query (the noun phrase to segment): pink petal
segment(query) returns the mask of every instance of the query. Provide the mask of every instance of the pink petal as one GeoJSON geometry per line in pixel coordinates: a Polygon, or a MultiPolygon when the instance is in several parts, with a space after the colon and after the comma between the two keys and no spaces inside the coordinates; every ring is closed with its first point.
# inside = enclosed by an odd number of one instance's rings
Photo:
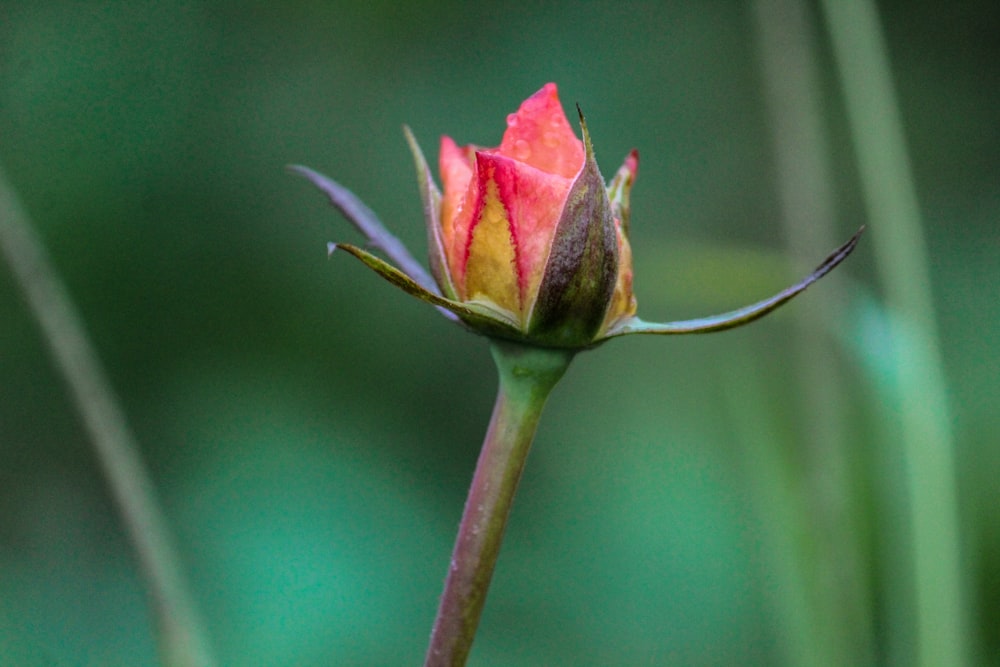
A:
{"type": "Polygon", "coordinates": [[[496,183],[500,199],[506,211],[516,252],[517,273],[521,302],[528,309],[538,290],[553,238],[573,179],[547,173],[493,151],[479,151],[476,155],[481,191],[485,192],[489,179],[496,183]]]}
{"type": "Polygon", "coordinates": [[[458,289],[461,293],[465,272],[464,261],[469,237],[471,220],[476,204],[477,189],[469,187],[475,175],[474,151],[472,146],[458,147],[450,137],[444,136],[441,141],[439,164],[443,187],[441,210],[442,237],[450,271],[458,289]]]}
{"type": "Polygon", "coordinates": [[[527,164],[537,169],[566,178],[574,178],[582,167],[584,160],[584,147],[582,141],[577,138],[567,119],[558,97],[557,86],[553,83],[548,83],[540,90],[523,102],[518,111],[507,117],[508,126],[498,151],[502,155],[527,164]]]}
{"type": "Polygon", "coordinates": [[[626,157],[623,164],[630,173],[633,179],[637,178],[637,174],[639,163],[639,155],[637,149],[632,149],[626,157]]]}

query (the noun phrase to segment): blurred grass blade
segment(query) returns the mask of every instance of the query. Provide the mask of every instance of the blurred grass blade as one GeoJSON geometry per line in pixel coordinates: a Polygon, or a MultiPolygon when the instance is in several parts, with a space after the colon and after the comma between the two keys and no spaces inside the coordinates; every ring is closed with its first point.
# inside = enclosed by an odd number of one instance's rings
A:
{"type": "Polygon", "coordinates": [[[0,167],[0,250],[41,329],[58,371],[62,375],[94,445],[98,461],[124,521],[127,533],[136,552],[145,581],[158,631],[158,641],[163,664],[169,667],[207,667],[213,664],[201,626],[180,573],[177,557],[161,511],[155,500],[152,483],[140,458],[138,446],[69,296],[0,167]]]}
{"type": "MultiPolygon", "coordinates": [[[[810,491],[799,499],[807,518],[796,535],[814,548],[798,543],[786,558],[805,560],[797,565],[807,587],[808,619],[789,618],[796,610],[781,606],[783,636],[792,649],[807,644],[814,655],[826,659],[822,664],[857,665],[874,664],[875,646],[871,578],[867,575],[865,509],[860,490],[862,485],[852,466],[857,457],[868,455],[866,444],[850,437],[845,405],[850,394],[832,331],[843,327],[843,276],[826,284],[825,298],[805,300],[792,311],[795,322],[789,355],[795,371],[794,410],[798,417],[795,455],[804,463],[798,473],[810,491]],[[793,629],[807,632],[805,638],[790,637],[793,629]]],[[[752,4],[767,116],[773,148],[780,218],[790,251],[799,270],[805,269],[814,248],[830,246],[836,237],[838,219],[819,64],[818,26],[813,7],[803,0],[757,0],[752,4]]],[[[806,664],[800,654],[787,664],[806,664]]]]}
{"type": "Polygon", "coordinates": [[[962,667],[971,658],[963,591],[954,448],[946,386],[935,321],[927,256],[916,193],[907,153],[899,107],[895,95],[885,42],[875,5],[869,0],[823,0],[822,4],[842,84],[879,271],[890,319],[894,368],[898,387],[900,428],[909,496],[918,639],[917,664],[923,667],[962,667]]]}
{"type": "Polygon", "coordinates": [[[798,667],[827,667],[854,663],[843,663],[844,648],[832,642],[832,629],[824,626],[823,616],[815,600],[819,584],[813,566],[816,528],[810,510],[811,486],[784,450],[780,433],[783,427],[767,397],[773,392],[764,379],[766,375],[754,353],[745,348],[729,347],[715,359],[713,374],[722,392],[720,409],[733,429],[732,435],[739,444],[736,448],[736,464],[749,491],[756,522],[754,533],[760,536],[764,598],[777,620],[775,631],[779,641],[780,664],[798,667]]]}

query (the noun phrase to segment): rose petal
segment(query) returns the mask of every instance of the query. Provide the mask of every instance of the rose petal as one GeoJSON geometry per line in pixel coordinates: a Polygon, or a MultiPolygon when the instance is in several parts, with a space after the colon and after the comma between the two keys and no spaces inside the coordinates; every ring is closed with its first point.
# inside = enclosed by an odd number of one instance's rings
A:
{"type": "Polygon", "coordinates": [[[545,172],[492,151],[479,151],[477,155],[477,170],[484,182],[491,180],[496,183],[499,198],[507,213],[517,254],[516,263],[521,305],[529,303],[538,289],[554,236],[572,180],[545,172]]]}
{"type": "Polygon", "coordinates": [[[498,150],[500,154],[524,163],[548,173],[568,178],[574,178],[584,164],[584,149],[582,141],[576,137],[567,119],[558,97],[556,85],[549,82],[540,90],[523,102],[517,112],[509,115],[507,119],[508,126],[498,150]]]}
{"type": "Polygon", "coordinates": [[[472,146],[459,147],[450,137],[444,136],[441,141],[439,164],[444,191],[441,204],[442,237],[452,277],[461,294],[464,283],[464,259],[469,240],[469,231],[472,217],[476,204],[476,188],[469,188],[475,175],[474,150],[472,146]]]}

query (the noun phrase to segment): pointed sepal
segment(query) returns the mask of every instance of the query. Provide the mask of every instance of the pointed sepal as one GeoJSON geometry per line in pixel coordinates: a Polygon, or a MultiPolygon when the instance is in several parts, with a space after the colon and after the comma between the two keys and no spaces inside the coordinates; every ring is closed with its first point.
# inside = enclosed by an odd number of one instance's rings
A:
{"type": "Polygon", "coordinates": [[[614,219],[602,176],[597,166],[590,137],[582,112],[579,113],[585,149],[585,163],[571,187],[555,232],[536,300],[532,308],[528,331],[531,340],[555,347],[583,347],[591,344],[598,335],[614,291],[618,268],[617,240],[614,219]]]}
{"type": "Polygon", "coordinates": [[[626,157],[624,162],[610,182],[607,189],[613,216],[619,220],[623,235],[627,238],[629,233],[630,213],[630,192],[637,175],[638,165],[638,151],[633,149],[626,157]]]}
{"type": "Polygon", "coordinates": [[[429,261],[432,275],[443,296],[453,300],[458,298],[447,260],[441,225],[441,194],[435,183],[425,158],[410,128],[404,125],[404,133],[414,158],[428,235],[429,261]]]}
{"type": "Polygon", "coordinates": [[[407,274],[378,257],[362,249],[350,244],[335,244],[335,249],[342,250],[354,256],[387,281],[411,295],[444,310],[448,311],[477,332],[485,335],[514,340],[523,340],[524,336],[515,323],[501,313],[477,303],[463,303],[449,299],[428,290],[414,280],[407,274]]]}
{"type": "Polygon", "coordinates": [[[839,265],[855,248],[865,228],[862,226],[848,241],[833,252],[809,275],[798,283],[769,298],[742,308],[718,315],[697,319],[664,323],[650,323],[634,317],[624,321],[606,334],[605,338],[634,334],[681,334],[706,333],[735,328],[754,321],[773,311],[795,297],[839,265]]]}
{"type": "Polygon", "coordinates": [[[411,254],[402,242],[388,231],[371,209],[349,190],[335,181],[307,167],[299,165],[288,165],[288,171],[304,177],[325,194],[334,207],[365,236],[371,246],[380,249],[414,281],[432,293],[438,293],[438,288],[433,279],[416,259],[411,254]]]}

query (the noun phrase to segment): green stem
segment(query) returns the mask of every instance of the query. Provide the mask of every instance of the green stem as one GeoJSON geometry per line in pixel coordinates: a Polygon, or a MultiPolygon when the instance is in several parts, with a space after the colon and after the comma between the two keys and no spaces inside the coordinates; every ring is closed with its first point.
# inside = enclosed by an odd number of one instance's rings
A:
{"type": "Polygon", "coordinates": [[[552,389],[564,373],[574,353],[570,351],[527,347],[507,342],[494,341],[490,348],[499,372],[499,389],[490,424],[483,444],[459,529],[445,585],[425,662],[425,667],[461,667],[465,663],[472,645],[501,545],[506,523],[516,490],[545,402],[552,389]]]}
{"type": "Polygon", "coordinates": [[[6,259],[51,351],[57,370],[62,374],[94,446],[97,458],[121,515],[147,585],[156,624],[162,663],[168,667],[206,667],[213,664],[193,605],[188,594],[164,517],[156,501],[151,481],[139,454],[138,446],[69,295],[0,167],[0,254],[6,259]]]}

